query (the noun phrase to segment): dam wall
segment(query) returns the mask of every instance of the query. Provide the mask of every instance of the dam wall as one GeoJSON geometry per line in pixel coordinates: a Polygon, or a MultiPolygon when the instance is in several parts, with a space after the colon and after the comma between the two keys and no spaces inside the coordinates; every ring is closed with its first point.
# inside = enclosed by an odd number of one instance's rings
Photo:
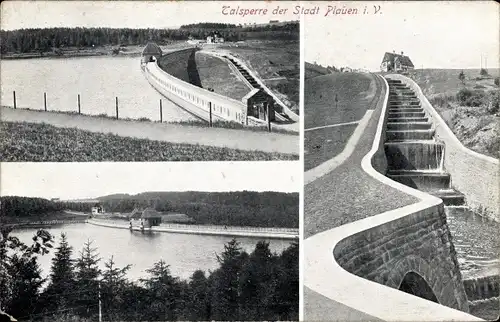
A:
{"type": "Polygon", "coordinates": [[[493,220],[500,222],[499,171],[499,160],[476,152],[467,148],[461,143],[438,113],[430,103],[423,93],[420,87],[411,79],[405,76],[397,74],[386,75],[392,79],[399,80],[411,88],[419,99],[427,115],[429,115],[435,125],[435,135],[436,139],[444,143],[444,168],[451,174],[452,180],[452,186],[461,192],[465,195],[466,202],[472,209],[479,210],[484,210],[479,212],[493,220]]]}
{"type": "Polygon", "coordinates": [[[381,112],[371,150],[363,157],[361,168],[375,180],[416,198],[418,202],[345,224],[315,235],[305,240],[305,270],[311,274],[305,274],[305,285],[310,289],[331,300],[330,305],[338,309],[335,320],[351,320],[358,316],[375,320],[402,321],[479,321],[480,319],[469,314],[468,302],[446,218],[442,200],[431,195],[401,184],[386,177],[387,161],[384,148],[388,109],[388,84],[384,78],[385,90],[384,100],[377,105],[381,112]]]}
{"type": "Polygon", "coordinates": [[[157,61],[147,63],[144,67],[144,73],[150,84],[159,92],[164,96],[182,108],[201,119],[206,121],[210,121],[210,105],[212,112],[212,121],[233,121],[244,125],[257,126],[266,126],[266,122],[247,115],[247,106],[242,102],[207,90],[192,84],[196,82],[196,73],[187,71],[194,66],[189,66],[190,60],[194,60],[195,49],[190,48],[184,50],[172,52],[163,56],[157,61]],[[168,67],[168,72],[161,68],[159,64],[166,64],[168,67]]]}

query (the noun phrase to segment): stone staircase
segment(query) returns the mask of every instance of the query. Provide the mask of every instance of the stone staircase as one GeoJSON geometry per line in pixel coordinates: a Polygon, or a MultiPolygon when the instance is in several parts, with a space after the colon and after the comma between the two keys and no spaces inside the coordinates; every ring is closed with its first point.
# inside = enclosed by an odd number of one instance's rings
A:
{"type": "MultiPolygon", "coordinates": [[[[225,55],[221,57],[226,59],[231,63],[253,88],[259,89],[259,92],[254,96],[258,102],[262,101],[263,102],[267,101],[271,97],[265,91],[262,87],[252,75],[237,61],[231,57],[225,55]]],[[[291,121],[290,117],[284,113],[278,110],[275,110],[277,119],[279,121],[291,121]]],[[[275,108],[279,106],[272,97],[271,99],[274,103],[275,108]]]]}
{"type": "Polygon", "coordinates": [[[388,171],[386,175],[396,181],[416,189],[426,192],[442,199],[445,205],[463,205],[465,201],[464,195],[451,187],[451,175],[444,170],[444,151],[445,147],[443,143],[436,141],[433,126],[421,105],[420,101],[412,90],[400,81],[387,79],[389,86],[388,113],[386,133],[385,151],[388,163],[388,171]]]}

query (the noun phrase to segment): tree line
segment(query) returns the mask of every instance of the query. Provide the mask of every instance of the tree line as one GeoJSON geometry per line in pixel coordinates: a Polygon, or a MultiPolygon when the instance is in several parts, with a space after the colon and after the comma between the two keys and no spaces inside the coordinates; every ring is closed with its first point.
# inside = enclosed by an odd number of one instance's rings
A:
{"type": "Polygon", "coordinates": [[[75,48],[82,49],[108,45],[115,46],[144,45],[148,42],[155,42],[162,45],[166,45],[173,41],[186,40],[191,38],[202,39],[216,31],[227,41],[238,41],[250,39],[264,39],[299,40],[299,24],[299,22],[268,27],[264,26],[236,27],[232,25],[223,26],[218,24],[210,23],[184,26],[178,29],[158,29],[104,28],[36,28],[13,30],[0,30],[0,53],[25,53],[36,52],[43,53],[65,48],[75,48]]]}
{"type": "MultiPolygon", "coordinates": [[[[169,213],[182,213],[194,219],[195,224],[262,227],[277,227],[298,228],[299,222],[299,204],[298,193],[260,192],[247,191],[231,192],[194,192],[147,192],[131,196],[126,195],[105,196],[97,199],[106,212],[131,213],[136,207],[140,210],[150,206],[160,212],[169,213]]],[[[94,203],[82,202],[76,202],[53,201],[41,198],[9,196],[0,197],[0,219],[36,219],[65,210],[69,210],[90,213],[94,203]]]]}
{"type": "Polygon", "coordinates": [[[236,240],[228,242],[221,253],[216,256],[220,267],[208,273],[197,269],[187,281],[171,275],[169,265],[161,259],[147,270],[148,276],[135,282],[129,280],[126,275],[131,266],[117,267],[112,257],[104,263],[104,269],[100,270],[101,259],[97,250],[89,240],[76,257],[64,234],[60,235],[60,241],[53,257],[49,276],[46,281],[42,276],[37,256],[48,252],[53,243],[53,236],[42,230],[35,235],[34,244],[28,247],[3,228],[0,241],[0,309],[19,320],[54,321],[96,321],[99,313],[99,295],[101,299],[102,317],[106,321],[159,320],[298,320],[299,293],[298,243],[294,242],[280,254],[271,253],[268,242],[258,242],[251,253],[244,252],[236,240]]]}

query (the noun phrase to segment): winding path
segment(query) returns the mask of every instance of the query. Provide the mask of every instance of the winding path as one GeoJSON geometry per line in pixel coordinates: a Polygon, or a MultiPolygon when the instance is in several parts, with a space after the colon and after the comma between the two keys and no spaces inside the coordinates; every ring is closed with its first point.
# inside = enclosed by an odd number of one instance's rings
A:
{"type": "Polygon", "coordinates": [[[99,133],[111,133],[119,136],[155,140],[174,143],[183,143],[222,147],[251,151],[275,152],[293,154],[299,154],[299,136],[284,134],[220,128],[215,128],[192,126],[176,124],[120,120],[82,115],[21,109],[14,109],[6,107],[0,107],[0,120],[11,122],[45,123],[62,128],[74,128],[99,133]]]}

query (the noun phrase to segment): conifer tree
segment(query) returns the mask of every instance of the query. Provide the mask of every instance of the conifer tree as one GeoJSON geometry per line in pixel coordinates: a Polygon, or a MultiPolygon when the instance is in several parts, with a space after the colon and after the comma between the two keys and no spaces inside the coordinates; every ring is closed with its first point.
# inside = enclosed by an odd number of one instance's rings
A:
{"type": "Polygon", "coordinates": [[[73,248],[69,245],[65,234],[61,232],[59,247],[58,247],[52,261],[50,277],[50,283],[45,294],[48,297],[47,302],[53,304],[46,307],[53,310],[58,309],[68,309],[73,303],[73,297],[75,281],[74,266],[72,256],[73,248]]]}
{"type": "Polygon", "coordinates": [[[111,321],[116,320],[120,320],[120,313],[121,309],[124,305],[124,293],[129,284],[130,284],[126,278],[126,273],[131,268],[131,264],[121,268],[117,267],[112,256],[111,257],[105,264],[105,269],[102,274],[103,276],[101,286],[101,294],[103,306],[103,314],[105,315],[105,319],[111,321]]]}
{"type": "Polygon", "coordinates": [[[76,262],[76,282],[80,293],[76,302],[75,302],[78,307],[79,316],[91,317],[97,314],[98,310],[99,279],[101,272],[98,265],[100,260],[97,249],[92,247],[92,241],[88,240],[84,245],[76,262]]]}
{"type": "Polygon", "coordinates": [[[179,313],[179,301],[181,293],[178,278],[174,278],[171,274],[169,266],[162,259],[159,262],[155,263],[151,269],[146,270],[150,277],[142,280],[148,292],[149,312],[148,320],[176,320],[179,313]]]}
{"type": "Polygon", "coordinates": [[[239,317],[238,308],[239,299],[238,286],[239,274],[242,267],[249,255],[241,249],[238,242],[234,239],[233,239],[224,246],[224,250],[221,255],[216,255],[221,267],[214,272],[213,293],[211,300],[212,315],[211,319],[218,320],[231,320],[244,319],[244,317],[239,317]]]}

